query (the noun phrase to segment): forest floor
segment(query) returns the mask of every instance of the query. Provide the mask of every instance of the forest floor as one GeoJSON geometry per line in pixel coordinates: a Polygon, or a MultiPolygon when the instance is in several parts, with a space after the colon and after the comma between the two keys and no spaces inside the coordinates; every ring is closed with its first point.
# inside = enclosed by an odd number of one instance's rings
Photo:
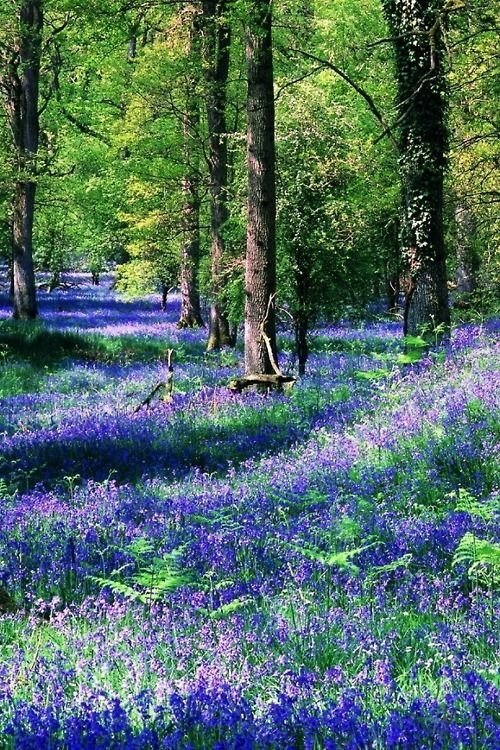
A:
{"type": "MultiPolygon", "coordinates": [[[[73,276],[71,287],[40,295],[41,322],[31,325],[10,322],[6,298],[0,303],[0,747],[45,750],[114,748],[243,750],[438,749],[496,750],[500,748],[498,654],[500,561],[498,530],[499,360],[498,320],[456,327],[447,346],[404,354],[399,323],[384,320],[326,326],[314,332],[307,374],[289,394],[233,394],[225,384],[241,370],[241,351],[204,354],[205,330],[177,330],[178,300],[163,314],[155,297],[129,302],[110,292],[109,279],[92,288],[84,276],[73,276]],[[175,349],[173,397],[136,410],[157,383],[164,380],[166,348],[175,349]]],[[[282,369],[294,368],[290,335],[280,335],[282,369]]]]}

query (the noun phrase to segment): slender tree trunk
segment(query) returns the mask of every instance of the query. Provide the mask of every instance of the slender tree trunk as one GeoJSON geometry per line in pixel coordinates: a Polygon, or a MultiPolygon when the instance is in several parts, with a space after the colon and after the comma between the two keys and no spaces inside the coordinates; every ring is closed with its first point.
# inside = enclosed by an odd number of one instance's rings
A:
{"type": "Polygon", "coordinates": [[[162,283],[161,288],[161,309],[164,313],[167,309],[168,292],[169,290],[168,286],[166,283],[162,283]]]}
{"type": "Polygon", "coordinates": [[[246,268],[245,278],[245,373],[271,374],[274,370],[262,332],[268,339],[273,355],[276,360],[276,340],[274,307],[272,303],[276,288],[276,205],[275,168],[275,121],[273,79],[272,33],[272,0],[249,0],[246,48],[248,84],[247,105],[248,216],[246,268]]]}
{"type": "MultiPolygon", "coordinates": [[[[199,177],[197,143],[200,116],[195,73],[188,75],[186,91],[186,111],[183,118],[185,175],[182,186],[183,199],[182,220],[184,239],[181,261],[180,277],[181,311],[178,326],[181,328],[203,326],[201,311],[198,274],[200,254],[200,216],[199,177]]],[[[200,59],[199,50],[199,11],[191,6],[190,11],[190,58],[189,63],[193,72],[200,59]]]]}
{"type": "Polygon", "coordinates": [[[136,60],[137,56],[137,44],[138,40],[137,36],[140,28],[138,23],[131,23],[129,27],[129,36],[127,52],[127,60],[132,63],[136,60]]]}
{"type": "Polygon", "coordinates": [[[19,39],[13,43],[8,69],[0,74],[8,118],[18,162],[18,177],[14,189],[12,219],[13,301],[13,314],[16,319],[34,319],[37,315],[36,289],[33,262],[33,228],[35,209],[36,181],[36,159],[39,142],[39,85],[43,22],[42,0],[21,0],[19,16],[19,39]]]}
{"type": "Polygon", "coordinates": [[[308,334],[309,323],[308,316],[305,310],[302,309],[296,314],[294,323],[295,331],[295,340],[298,362],[298,371],[301,376],[305,375],[306,371],[306,365],[309,353],[307,333],[308,334]]]}
{"type": "Polygon", "coordinates": [[[210,325],[207,350],[213,350],[232,344],[229,323],[223,307],[222,294],[223,290],[222,267],[225,252],[224,227],[228,218],[227,199],[228,171],[226,124],[226,91],[229,69],[230,47],[230,27],[223,15],[227,12],[226,0],[208,0],[203,3],[205,40],[204,57],[205,78],[207,86],[207,118],[209,149],[208,162],[210,182],[211,210],[211,291],[210,325]]]}
{"type": "Polygon", "coordinates": [[[184,204],[183,209],[183,227],[185,238],[182,253],[180,275],[181,309],[178,325],[181,328],[203,326],[198,283],[198,271],[200,252],[200,235],[199,218],[200,204],[198,194],[197,178],[187,177],[183,183],[184,204]]]}
{"type": "Polygon", "coordinates": [[[13,214],[12,210],[8,222],[9,255],[8,262],[8,270],[7,275],[9,290],[9,297],[12,303],[14,299],[14,283],[13,260],[13,248],[14,244],[13,235],[13,214]]]}
{"type": "Polygon", "coordinates": [[[404,315],[404,333],[415,335],[424,332],[428,334],[439,326],[447,329],[450,323],[443,223],[443,180],[447,153],[446,88],[442,63],[444,46],[442,25],[445,19],[445,0],[421,0],[417,3],[406,0],[383,0],[384,9],[394,42],[400,123],[400,167],[405,201],[404,206],[403,251],[409,271],[410,281],[406,297],[404,315]]]}
{"type": "Polygon", "coordinates": [[[310,318],[311,299],[314,291],[311,276],[310,249],[298,239],[293,251],[293,263],[295,283],[295,295],[296,299],[293,316],[294,324],[295,343],[298,362],[298,371],[301,376],[305,375],[307,359],[309,354],[308,337],[310,318]]]}

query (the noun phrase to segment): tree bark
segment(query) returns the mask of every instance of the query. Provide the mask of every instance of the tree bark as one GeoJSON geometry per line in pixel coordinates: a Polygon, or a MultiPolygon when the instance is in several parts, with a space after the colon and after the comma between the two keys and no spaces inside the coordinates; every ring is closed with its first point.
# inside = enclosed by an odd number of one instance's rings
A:
{"type": "Polygon", "coordinates": [[[167,305],[168,295],[169,289],[166,283],[162,283],[161,288],[161,309],[164,313],[167,309],[167,305]]]}
{"type": "Polygon", "coordinates": [[[203,5],[205,41],[204,54],[204,66],[207,89],[207,117],[209,152],[208,159],[211,205],[211,300],[209,331],[207,350],[219,349],[232,343],[228,318],[224,310],[222,295],[223,289],[222,268],[225,251],[224,228],[228,218],[227,197],[228,175],[226,120],[227,85],[230,57],[230,27],[224,16],[227,10],[226,0],[207,0],[203,5]]]}
{"type": "Polygon", "coordinates": [[[198,274],[200,254],[200,211],[198,159],[196,138],[197,140],[200,116],[198,96],[196,89],[196,76],[194,72],[200,60],[199,49],[199,13],[196,8],[190,7],[189,19],[190,59],[188,60],[191,70],[187,76],[185,104],[186,108],[183,119],[185,177],[182,184],[183,201],[182,216],[182,224],[184,239],[181,261],[180,277],[181,311],[178,324],[180,328],[204,326],[201,311],[198,274]]]}
{"type": "Polygon", "coordinates": [[[42,0],[21,0],[19,15],[19,38],[9,51],[9,62],[6,70],[0,73],[7,114],[17,159],[18,177],[15,184],[13,200],[12,223],[13,295],[13,316],[19,319],[34,319],[37,315],[36,289],[33,262],[33,227],[35,211],[36,181],[36,159],[39,143],[39,86],[43,23],[42,0]]]}
{"type": "Polygon", "coordinates": [[[274,358],[277,363],[274,307],[271,303],[276,291],[276,201],[275,172],[275,119],[273,81],[272,29],[272,0],[248,0],[248,24],[246,38],[247,75],[248,79],[247,116],[248,217],[245,283],[245,373],[272,374],[274,370],[262,332],[268,337],[274,358]]]}
{"type": "Polygon", "coordinates": [[[443,220],[443,182],[448,146],[446,115],[447,94],[442,63],[444,46],[442,25],[445,19],[445,0],[421,0],[418,4],[400,0],[383,0],[384,9],[394,43],[398,89],[400,166],[404,198],[404,224],[402,232],[403,253],[407,264],[410,281],[405,301],[404,320],[404,334],[430,334],[439,327],[445,332],[450,326],[443,220]]]}
{"type": "Polygon", "coordinates": [[[180,328],[203,326],[203,321],[201,313],[200,298],[198,282],[198,272],[200,252],[200,232],[199,219],[200,203],[198,195],[197,179],[191,176],[184,179],[183,186],[184,203],[182,220],[185,239],[182,252],[180,276],[181,310],[178,326],[180,328]]]}

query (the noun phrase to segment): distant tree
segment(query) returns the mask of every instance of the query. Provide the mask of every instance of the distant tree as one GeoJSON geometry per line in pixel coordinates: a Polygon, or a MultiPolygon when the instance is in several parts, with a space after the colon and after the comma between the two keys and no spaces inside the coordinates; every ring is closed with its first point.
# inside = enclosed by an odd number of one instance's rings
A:
{"type": "Polygon", "coordinates": [[[294,13],[277,18],[275,72],[277,96],[278,216],[278,282],[280,302],[292,316],[299,375],[305,373],[310,330],[318,321],[362,313],[369,302],[383,295],[386,281],[391,295],[391,307],[395,307],[389,277],[397,272],[399,250],[395,228],[399,207],[399,183],[397,173],[397,150],[392,139],[381,138],[382,111],[389,109],[394,97],[394,83],[387,48],[382,45],[367,46],[366,41],[386,36],[386,28],[378,0],[366,0],[360,13],[353,16],[349,7],[314,3],[314,12],[306,13],[302,2],[294,13]],[[349,56],[344,55],[346,34],[350,41],[349,56]]]}
{"type": "Polygon", "coordinates": [[[201,53],[200,47],[201,12],[195,3],[188,3],[182,13],[187,27],[188,49],[187,61],[188,71],[184,83],[185,88],[184,109],[182,116],[182,122],[184,141],[184,175],[182,181],[182,203],[181,212],[182,216],[183,244],[180,268],[181,311],[178,326],[182,328],[199,326],[203,325],[200,302],[199,279],[199,266],[201,249],[200,228],[200,175],[199,152],[200,111],[199,88],[201,53]]]}
{"type": "Polygon", "coordinates": [[[275,313],[273,303],[276,287],[276,195],[275,172],[275,115],[273,81],[272,22],[272,0],[248,0],[246,46],[248,88],[247,99],[248,216],[245,285],[245,369],[247,373],[273,374],[271,354],[276,359],[276,344],[275,313]]]}
{"type": "Polygon", "coordinates": [[[206,85],[206,104],[208,139],[208,162],[210,197],[211,251],[211,273],[210,292],[211,300],[209,330],[207,350],[219,349],[232,343],[229,322],[222,298],[223,287],[222,268],[225,251],[224,231],[228,218],[228,163],[226,111],[227,101],[227,86],[229,71],[231,29],[226,15],[228,10],[226,0],[207,0],[203,5],[203,25],[205,42],[203,60],[206,85]]]}
{"type": "Polygon", "coordinates": [[[447,95],[444,65],[444,27],[446,23],[447,0],[382,0],[395,53],[400,159],[400,169],[404,200],[404,218],[402,234],[403,250],[408,269],[408,284],[404,314],[404,333],[414,335],[440,327],[446,329],[450,324],[443,217],[443,187],[448,147],[448,133],[446,116],[447,95]]]}
{"type": "Polygon", "coordinates": [[[490,0],[470,0],[459,12],[451,16],[447,38],[447,48],[451,62],[449,74],[451,143],[450,148],[450,169],[448,181],[448,211],[451,221],[450,241],[456,249],[455,255],[451,254],[451,267],[455,277],[458,307],[469,310],[473,314],[479,311],[488,314],[498,305],[500,257],[497,251],[500,234],[500,213],[498,209],[500,198],[500,122],[498,116],[498,39],[500,31],[500,12],[490,0]]]}
{"type": "Polygon", "coordinates": [[[12,244],[14,317],[21,319],[34,319],[37,315],[37,306],[33,257],[33,229],[37,180],[37,167],[36,162],[39,146],[40,72],[44,21],[42,0],[19,0],[15,7],[15,17],[3,17],[4,28],[7,32],[0,40],[0,89],[12,138],[16,164],[15,170],[16,174],[12,202],[12,244]]]}

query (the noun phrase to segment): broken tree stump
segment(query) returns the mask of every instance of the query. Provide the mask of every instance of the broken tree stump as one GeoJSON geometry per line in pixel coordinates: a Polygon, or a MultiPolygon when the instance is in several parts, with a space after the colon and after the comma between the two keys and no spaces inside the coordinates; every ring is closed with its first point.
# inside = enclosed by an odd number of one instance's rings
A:
{"type": "Polygon", "coordinates": [[[158,383],[147,397],[135,408],[134,413],[137,413],[144,407],[148,408],[155,397],[160,391],[164,390],[163,401],[170,401],[173,393],[174,379],[174,371],[172,362],[174,353],[174,349],[167,349],[167,374],[166,381],[158,383]]]}
{"type": "Polygon", "coordinates": [[[277,362],[272,348],[271,341],[265,332],[265,325],[269,315],[271,307],[274,305],[275,293],[269,299],[266,315],[260,326],[260,334],[268,353],[269,361],[274,372],[269,374],[265,373],[250,373],[241,377],[231,379],[228,384],[228,388],[235,392],[240,393],[245,389],[251,387],[256,387],[261,389],[268,388],[268,389],[275,388],[279,390],[286,389],[291,389],[296,382],[296,378],[282,373],[277,362]]]}

